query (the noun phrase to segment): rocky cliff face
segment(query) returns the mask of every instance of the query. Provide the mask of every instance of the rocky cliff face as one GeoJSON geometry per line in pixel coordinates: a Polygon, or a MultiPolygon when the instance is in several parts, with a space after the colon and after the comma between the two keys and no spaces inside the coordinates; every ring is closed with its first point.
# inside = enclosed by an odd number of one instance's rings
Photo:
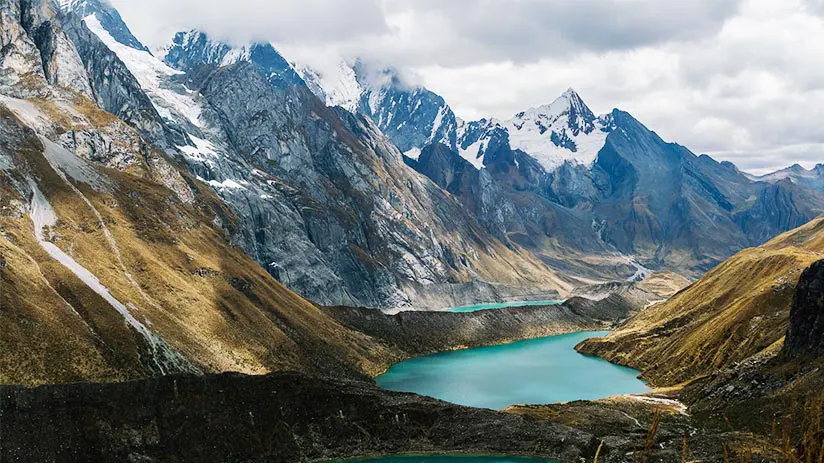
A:
{"type": "Polygon", "coordinates": [[[62,11],[69,13],[73,13],[79,18],[84,18],[91,15],[95,15],[104,28],[111,33],[112,37],[118,42],[124,45],[138,50],[149,51],[149,49],[136,38],[120,16],[119,12],[115,9],[105,0],[57,0],[56,2],[62,11]]]}
{"type": "MultiPolygon", "coordinates": [[[[326,228],[327,233],[309,235],[314,246],[321,249],[332,270],[341,277],[342,286],[352,298],[344,301],[351,305],[402,306],[414,303],[401,288],[418,283],[440,285],[469,271],[488,274],[489,281],[496,281],[493,267],[482,268],[472,263],[476,252],[487,253],[480,243],[486,241],[495,246],[453,200],[409,171],[397,151],[368,120],[357,118],[342,110],[331,110],[322,105],[303,85],[275,88],[259,77],[259,70],[251,65],[240,63],[234,67],[218,70],[204,85],[200,92],[219,113],[237,152],[254,153],[252,159],[261,171],[292,182],[328,213],[308,215],[307,220],[322,222],[310,229],[326,228]],[[294,107],[290,112],[275,109],[294,107]]],[[[308,294],[327,304],[338,300],[322,298],[329,290],[320,289],[308,294]]],[[[266,250],[268,243],[258,241],[261,250],[266,250]]],[[[541,265],[526,264],[537,270],[541,265]]],[[[543,286],[538,279],[536,287],[543,286]]]]}
{"type": "MultiPolygon", "coordinates": [[[[364,335],[342,327],[309,302],[282,286],[231,241],[241,222],[209,188],[117,116],[100,108],[101,101],[150,102],[127,71],[96,80],[90,74],[98,70],[125,71],[124,63],[79,24],[66,23],[51,7],[51,2],[5,2],[0,13],[17,35],[11,38],[2,69],[8,78],[22,69],[35,69],[24,77],[26,83],[0,87],[0,251],[0,323],[4,327],[0,342],[0,382],[32,385],[50,382],[113,381],[180,372],[237,372],[260,373],[290,369],[361,377],[381,370],[401,355],[364,335]],[[93,94],[87,95],[61,85],[64,66],[85,75],[93,94]],[[31,47],[32,53],[16,56],[11,51],[31,47]],[[54,48],[56,37],[72,45],[54,48]],[[32,64],[13,61],[19,57],[35,60],[32,64]],[[78,35],[65,32],[79,26],[78,35]],[[117,98],[95,100],[103,94],[117,98]],[[44,29],[49,40],[39,40],[44,29]],[[52,68],[50,75],[36,69],[52,68]]],[[[158,116],[152,103],[145,114],[158,116]]]]}
{"type": "MultiPolygon", "coordinates": [[[[195,32],[179,34],[164,56],[169,66],[138,47],[120,42],[99,18],[104,12],[83,11],[90,14],[71,27],[90,75],[115,75],[97,90],[101,105],[127,120],[156,145],[178,155],[193,174],[206,182],[236,213],[240,223],[233,238],[276,278],[319,303],[395,307],[424,303],[447,306],[456,300],[453,286],[477,285],[495,287],[496,298],[555,295],[568,291],[572,284],[556,276],[547,266],[510,241],[489,236],[455,200],[404,165],[400,153],[370,121],[322,105],[284,59],[267,43],[232,49],[195,32]]],[[[70,8],[67,22],[79,14],[70,8]]]]}
{"type": "Polygon", "coordinates": [[[604,281],[630,279],[635,275],[636,269],[628,258],[621,255],[617,248],[603,240],[593,223],[592,215],[588,211],[565,207],[546,197],[538,183],[545,181],[532,175],[543,171],[537,162],[520,152],[511,150],[507,145],[491,145],[485,153],[490,166],[479,171],[455,151],[442,144],[425,147],[417,160],[406,159],[408,164],[460,199],[463,204],[490,234],[516,242],[565,274],[576,277],[583,281],[604,281]]]}
{"type": "Polygon", "coordinates": [[[824,261],[817,261],[805,270],[798,282],[792,302],[790,314],[790,326],[784,344],[784,352],[788,355],[794,357],[818,357],[824,355],[824,261]]]}
{"type": "Polygon", "coordinates": [[[458,131],[462,123],[442,97],[424,87],[412,83],[391,67],[359,59],[352,64],[341,62],[337,69],[320,72],[304,66],[298,67],[309,88],[323,101],[330,106],[341,106],[350,111],[363,114],[372,119],[375,123],[408,158],[416,159],[423,147],[435,143],[442,143],[453,148],[457,146],[458,131]]]}
{"type": "Polygon", "coordinates": [[[40,94],[46,83],[72,89],[85,96],[91,96],[91,90],[76,49],[59,24],[57,7],[51,2],[21,2],[14,0],[4,0],[0,5],[0,20],[3,26],[2,49],[0,53],[0,62],[2,66],[0,80],[4,93],[20,96],[35,96],[40,94]]]}
{"type": "Polygon", "coordinates": [[[354,69],[359,83],[364,90],[361,96],[358,111],[375,121],[376,125],[394,142],[402,152],[414,159],[421,148],[429,144],[440,143],[455,147],[457,142],[457,132],[460,122],[443,98],[433,92],[419,86],[411,86],[402,79],[390,68],[376,68],[362,61],[357,63],[354,69]]]}
{"type": "Polygon", "coordinates": [[[820,212],[818,208],[819,196],[789,180],[784,180],[765,187],[758,193],[757,198],[749,208],[736,214],[734,219],[740,226],[750,242],[754,243],[765,242],[775,235],[778,230],[791,229],[797,228],[810,221],[820,212]]]}

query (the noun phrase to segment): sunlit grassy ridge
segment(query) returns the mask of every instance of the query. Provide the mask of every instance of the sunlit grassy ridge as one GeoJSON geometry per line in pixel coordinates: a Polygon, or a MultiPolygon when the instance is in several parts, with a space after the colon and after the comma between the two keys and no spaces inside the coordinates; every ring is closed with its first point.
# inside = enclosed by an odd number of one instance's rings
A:
{"type": "Polygon", "coordinates": [[[655,385],[671,385],[690,381],[750,357],[782,340],[788,326],[789,314],[794,288],[803,270],[817,260],[824,258],[824,216],[800,228],[781,235],[760,247],[744,250],[718,266],[701,279],[666,302],[654,306],[636,316],[623,327],[604,339],[585,342],[579,348],[581,352],[597,355],[642,370],[643,376],[655,385]]]}
{"type": "MultiPolygon", "coordinates": [[[[59,218],[48,239],[94,275],[138,319],[182,357],[189,368],[204,372],[232,371],[257,374],[281,370],[350,374],[375,374],[396,358],[395,353],[363,334],[344,328],[310,303],[281,285],[231,241],[224,229],[232,229],[235,219],[213,192],[149,148],[135,149],[136,160],[120,171],[81,161],[106,184],[94,186],[61,174],[45,157],[43,142],[10,112],[0,105],[4,126],[2,154],[12,161],[13,168],[0,172],[0,252],[3,257],[0,286],[0,352],[0,383],[37,384],[55,382],[123,380],[145,376],[155,370],[151,347],[114,308],[65,267],[47,254],[37,242],[29,213],[28,181],[35,182],[59,218]]],[[[92,111],[94,117],[84,118],[89,103],[81,106],[71,118],[51,118],[58,131],[75,129],[131,131],[122,123],[92,111]]],[[[41,111],[48,118],[51,111],[41,111]]]]}

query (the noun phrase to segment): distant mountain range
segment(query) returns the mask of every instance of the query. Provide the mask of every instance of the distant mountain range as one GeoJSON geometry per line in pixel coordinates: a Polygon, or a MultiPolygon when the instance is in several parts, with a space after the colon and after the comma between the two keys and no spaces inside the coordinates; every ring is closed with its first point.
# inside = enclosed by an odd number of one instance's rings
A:
{"type": "Polygon", "coordinates": [[[824,193],[824,164],[818,164],[813,168],[808,170],[798,164],[794,164],[793,166],[760,176],[748,176],[755,181],[761,181],[771,183],[777,183],[787,180],[795,184],[801,185],[824,193]]]}
{"type": "MultiPolygon", "coordinates": [[[[490,119],[468,122],[458,119],[444,99],[423,87],[410,85],[389,68],[381,68],[381,79],[364,78],[366,65],[358,61],[347,75],[355,77],[362,96],[358,111],[375,119],[379,127],[404,151],[408,164],[460,198],[491,234],[514,240],[556,267],[579,275],[595,267],[586,259],[570,259],[568,254],[593,255],[611,249],[635,258],[646,267],[676,270],[697,277],[742,247],[757,245],[783,231],[802,225],[824,211],[821,167],[808,172],[798,166],[759,178],[740,172],[734,165],[691,153],[687,148],[666,142],[626,112],[618,110],[597,117],[571,88],[551,103],[524,111],[505,121],[490,119]]],[[[304,71],[304,78],[321,87],[324,80],[304,71]]]]}

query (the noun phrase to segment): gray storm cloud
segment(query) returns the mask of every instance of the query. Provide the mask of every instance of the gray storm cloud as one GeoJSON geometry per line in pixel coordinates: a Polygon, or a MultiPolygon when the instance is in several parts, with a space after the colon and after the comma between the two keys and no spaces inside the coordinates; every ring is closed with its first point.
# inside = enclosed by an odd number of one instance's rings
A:
{"type": "Polygon", "coordinates": [[[452,0],[386,0],[387,11],[419,17],[421,22],[429,21],[446,27],[466,44],[474,42],[477,52],[489,59],[520,61],[530,61],[551,55],[567,55],[585,50],[605,51],[655,45],[668,41],[699,38],[717,32],[727,18],[736,12],[739,1],[723,0],[695,0],[687,2],[673,2],[657,0],[480,0],[473,1],[452,0]]]}

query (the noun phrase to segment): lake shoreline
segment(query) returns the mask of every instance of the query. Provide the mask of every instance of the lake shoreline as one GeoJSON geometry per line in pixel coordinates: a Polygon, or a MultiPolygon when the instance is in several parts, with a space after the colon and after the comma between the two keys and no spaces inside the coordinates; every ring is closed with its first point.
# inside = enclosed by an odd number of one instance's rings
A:
{"type": "Polygon", "coordinates": [[[437,311],[453,313],[469,313],[487,310],[496,310],[512,308],[533,307],[549,307],[562,304],[566,301],[564,300],[558,300],[554,301],[522,301],[512,302],[490,303],[482,303],[464,306],[448,308],[436,310],[437,311]]]}
{"type": "Polygon", "coordinates": [[[375,309],[340,307],[322,307],[321,310],[346,327],[365,334],[393,348],[403,355],[388,360],[384,367],[373,372],[372,378],[380,376],[395,364],[426,355],[480,347],[502,345],[520,341],[585,331],[600,331],[612,329],[621,321],[640,308],[638,301],[617,294],[608,298],[597,301],[576,297],[556,305],[515,307],[470,312],[422,311],[407,311],[394,314],[387,314],[375,309]]]}
{"type": "Polygon", "coordinates": [[[414,393],[436,398],[461,405],[499,410],[518,404],[537,404],[564,403],[583,400],[597,400],[616,395],[648,393],[650,389],[646,383],[639,379],[640,371],[613,364],[605,360],[580,354],[574,348],[583,340],[606,335],[610,332],[585,330],[513,342],[505,344],[444,352],[414,358],[395,365],[374,380],[378,386],[391,391],[414,393]]]}

